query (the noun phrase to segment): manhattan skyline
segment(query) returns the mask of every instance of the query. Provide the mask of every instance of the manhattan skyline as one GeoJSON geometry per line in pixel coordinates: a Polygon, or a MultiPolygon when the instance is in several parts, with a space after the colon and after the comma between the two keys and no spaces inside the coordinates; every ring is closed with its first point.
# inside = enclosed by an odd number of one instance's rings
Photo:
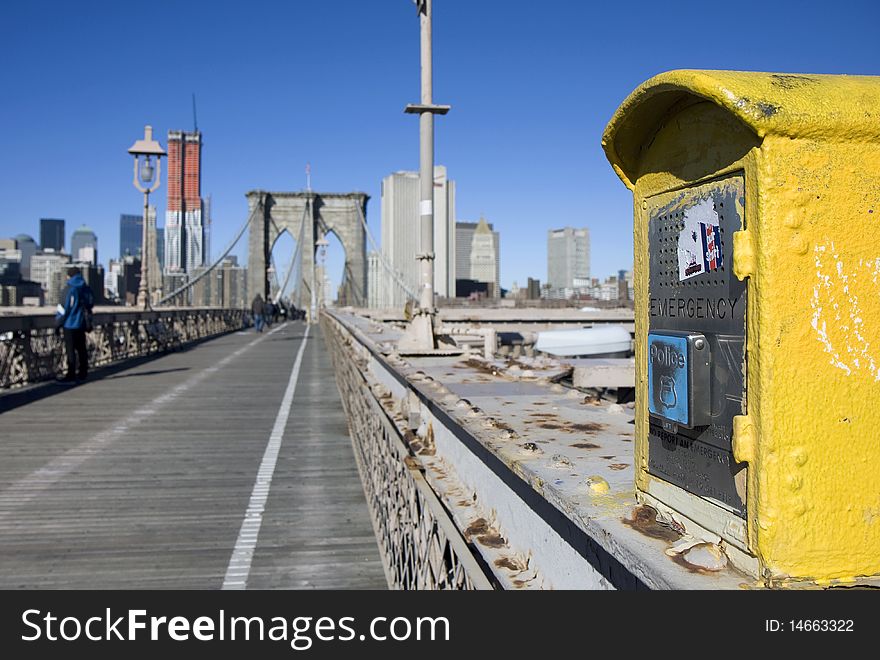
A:
{"type": "MultiPolygon", "coordinates": [[[[103,260],[118,253],[119,213],[137,213],[142,200],[131,184],[131,162],[126,150],[149,123],[166,149],[168,130],[193,130],[192,93],[197,96],[198,128],[205,135],[202,196],[213,195],[213,254],[217,256],[247,217],[246,191],[254,189],[299,191],[306,188],[305,163],[311,163],[311,189],[323,192],[363,191],[371,196],[367,217],[374,237],[380,237],[380,183],[387,174],[418,168],[418,121],[403,114],[404,105],[419,100],[418,20],[409,2],[251,2],[244,11],[235,3],[155,2],[145,14],[135,6],[92,3],[33,2],[0,8],[0,52],[8,65],[0,75],[5,148],[0,173],[0,236],[38,233],[39,218],[66,218],[68,233],[85,223],[98,233],[103,260]],[[176,25],[193,25],[198,38],[178,39],[176,25]]],[[[602,278],[632,264],[632,199],[606,162],[598,141],[615,108],[641,81],[666,69],[697,68],[876,75],[880,67],[872,31],[880,12],[871,2],[844,2],[834,14],[799,3],[745,4],[739,11],[750,17],[760,8],[761,22],[744,20],[735,40],[721,37],[731,19],[725,9],[685,1],[673,7],[634,2],[625,11],[565,2],[474,3],[461,0],[434,1],[434,98],[453,110],[436,122],[436,160],[457,183],[456,216],[472,220],[484,215],[502,234],[501,281],[504,288],[546,274],[546,230],[563,226],[590,227],[593,275],[602,278]]],[[[342,249],[332,236],[327,272],[338,283],[342,249]]],[[[162,185],[150,201],[162,210],[167,204],[167,171],[163,168],[162,185]]]]}

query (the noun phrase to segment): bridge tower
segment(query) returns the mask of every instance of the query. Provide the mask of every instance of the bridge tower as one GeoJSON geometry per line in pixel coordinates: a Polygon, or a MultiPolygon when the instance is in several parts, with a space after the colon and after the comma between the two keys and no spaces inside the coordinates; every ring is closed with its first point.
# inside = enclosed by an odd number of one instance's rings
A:
{"type": "Polygon", "coordinates": [[[340,298],[346,305],[365,306],[367,293],[367,272],[365,219],[368,195],[364,193],[274,192],[252,190],[247,193],[249,212],[253,217],[249,231],[248,294],[251,299],[259,293],[266,299],[270,292],[267,274],[272,248],[280,235],[286,230],[299,244],[299,281],[294,283],[300,299],[293,302],[300,308],[310,308],[312,299],[311,293],[318,290],[315,275],[316,242],[321,234],[334,233],[340,241],[345,251],[345,263],[340,298]]]}

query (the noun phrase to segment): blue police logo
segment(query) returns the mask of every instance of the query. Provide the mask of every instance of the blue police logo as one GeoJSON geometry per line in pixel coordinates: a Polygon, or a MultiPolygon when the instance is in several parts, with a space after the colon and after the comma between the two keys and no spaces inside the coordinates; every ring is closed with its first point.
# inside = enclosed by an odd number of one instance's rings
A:
{"type": "Polygon", "coordinates": [[[687,349],[687,340],[683,337],[654,334],[649,334],[648,340],[649,412],[657,416],[684,425],[689,424],[687,349]]]}

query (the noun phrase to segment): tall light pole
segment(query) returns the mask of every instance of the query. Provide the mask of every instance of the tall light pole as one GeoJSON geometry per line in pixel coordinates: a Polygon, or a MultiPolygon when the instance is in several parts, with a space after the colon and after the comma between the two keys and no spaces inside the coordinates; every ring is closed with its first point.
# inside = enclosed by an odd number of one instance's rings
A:
{"type": "Polygon", "coordinates": [[[420,253],[416,256],[420,263],[419,307],[407,331],[400,341],[400,347],[412,350],[431,350],[436,348],[434,325],[435,310],[434,305],[434,213],[433,209],[434,187],[434,114],[445,115],[450,109],[450,105],[434,105],[432,98],[432,0],[414,0],[420,20],[421,78],[421,103],[406,105],[405,113],[420,114],[420,167],[419,171],[420,191],[419,213],[420,217],[420,253]]]}
{"type": "Polygon", "coordinates": [[[149,194],[159,187],[161,180],[161,157],[167,154],[158,142],[153,139],[151,126],[147,125],[144,130],[144,138],[136,141],[127,151],[134,156],[134,174],[133,183],[136,189],[144,194],[144,205],[142,235],[141,266],[141,274],[136,306],[149,310],[151,306],[150,294],[148,281],[149,273],[149,237],[148,233],[149,217],[149,194]],[[156,160],[155,171],[151,160],[154,156],[156,160]]]}
{"type": "Polygon", "coordinates": [[[320,285],[315,282],[316,288],[320,286],[320,292],[318,299],[318,306],[323,309],[326,305],[326,295],[325,286],[327,277],[326,272],[326,255],[329,242],[326,238],[322,229],[315,244],[319,251],[321,268],[321,272],[320,285]]]}

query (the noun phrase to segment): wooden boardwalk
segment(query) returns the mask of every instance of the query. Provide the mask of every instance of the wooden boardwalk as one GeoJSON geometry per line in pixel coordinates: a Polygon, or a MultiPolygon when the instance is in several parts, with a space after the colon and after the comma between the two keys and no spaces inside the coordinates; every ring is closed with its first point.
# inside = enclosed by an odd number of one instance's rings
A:
{"type": "MultiPolygon", "coordinates": [[[[271,334],[236,333],[107,375],[0,413],[0,588],[220,589],[237,544],[248,507],[264,489],[254,487],[304,336],[305,324],[298,322],[272,328],[271,334]]],[[[318,326],[312,326],[302,356],[298,380],[278,452],[255,547],[250,556],[245,585],[250,589],[339,588],[387,588],[353,455],[344,414],[318,326]]]]}

